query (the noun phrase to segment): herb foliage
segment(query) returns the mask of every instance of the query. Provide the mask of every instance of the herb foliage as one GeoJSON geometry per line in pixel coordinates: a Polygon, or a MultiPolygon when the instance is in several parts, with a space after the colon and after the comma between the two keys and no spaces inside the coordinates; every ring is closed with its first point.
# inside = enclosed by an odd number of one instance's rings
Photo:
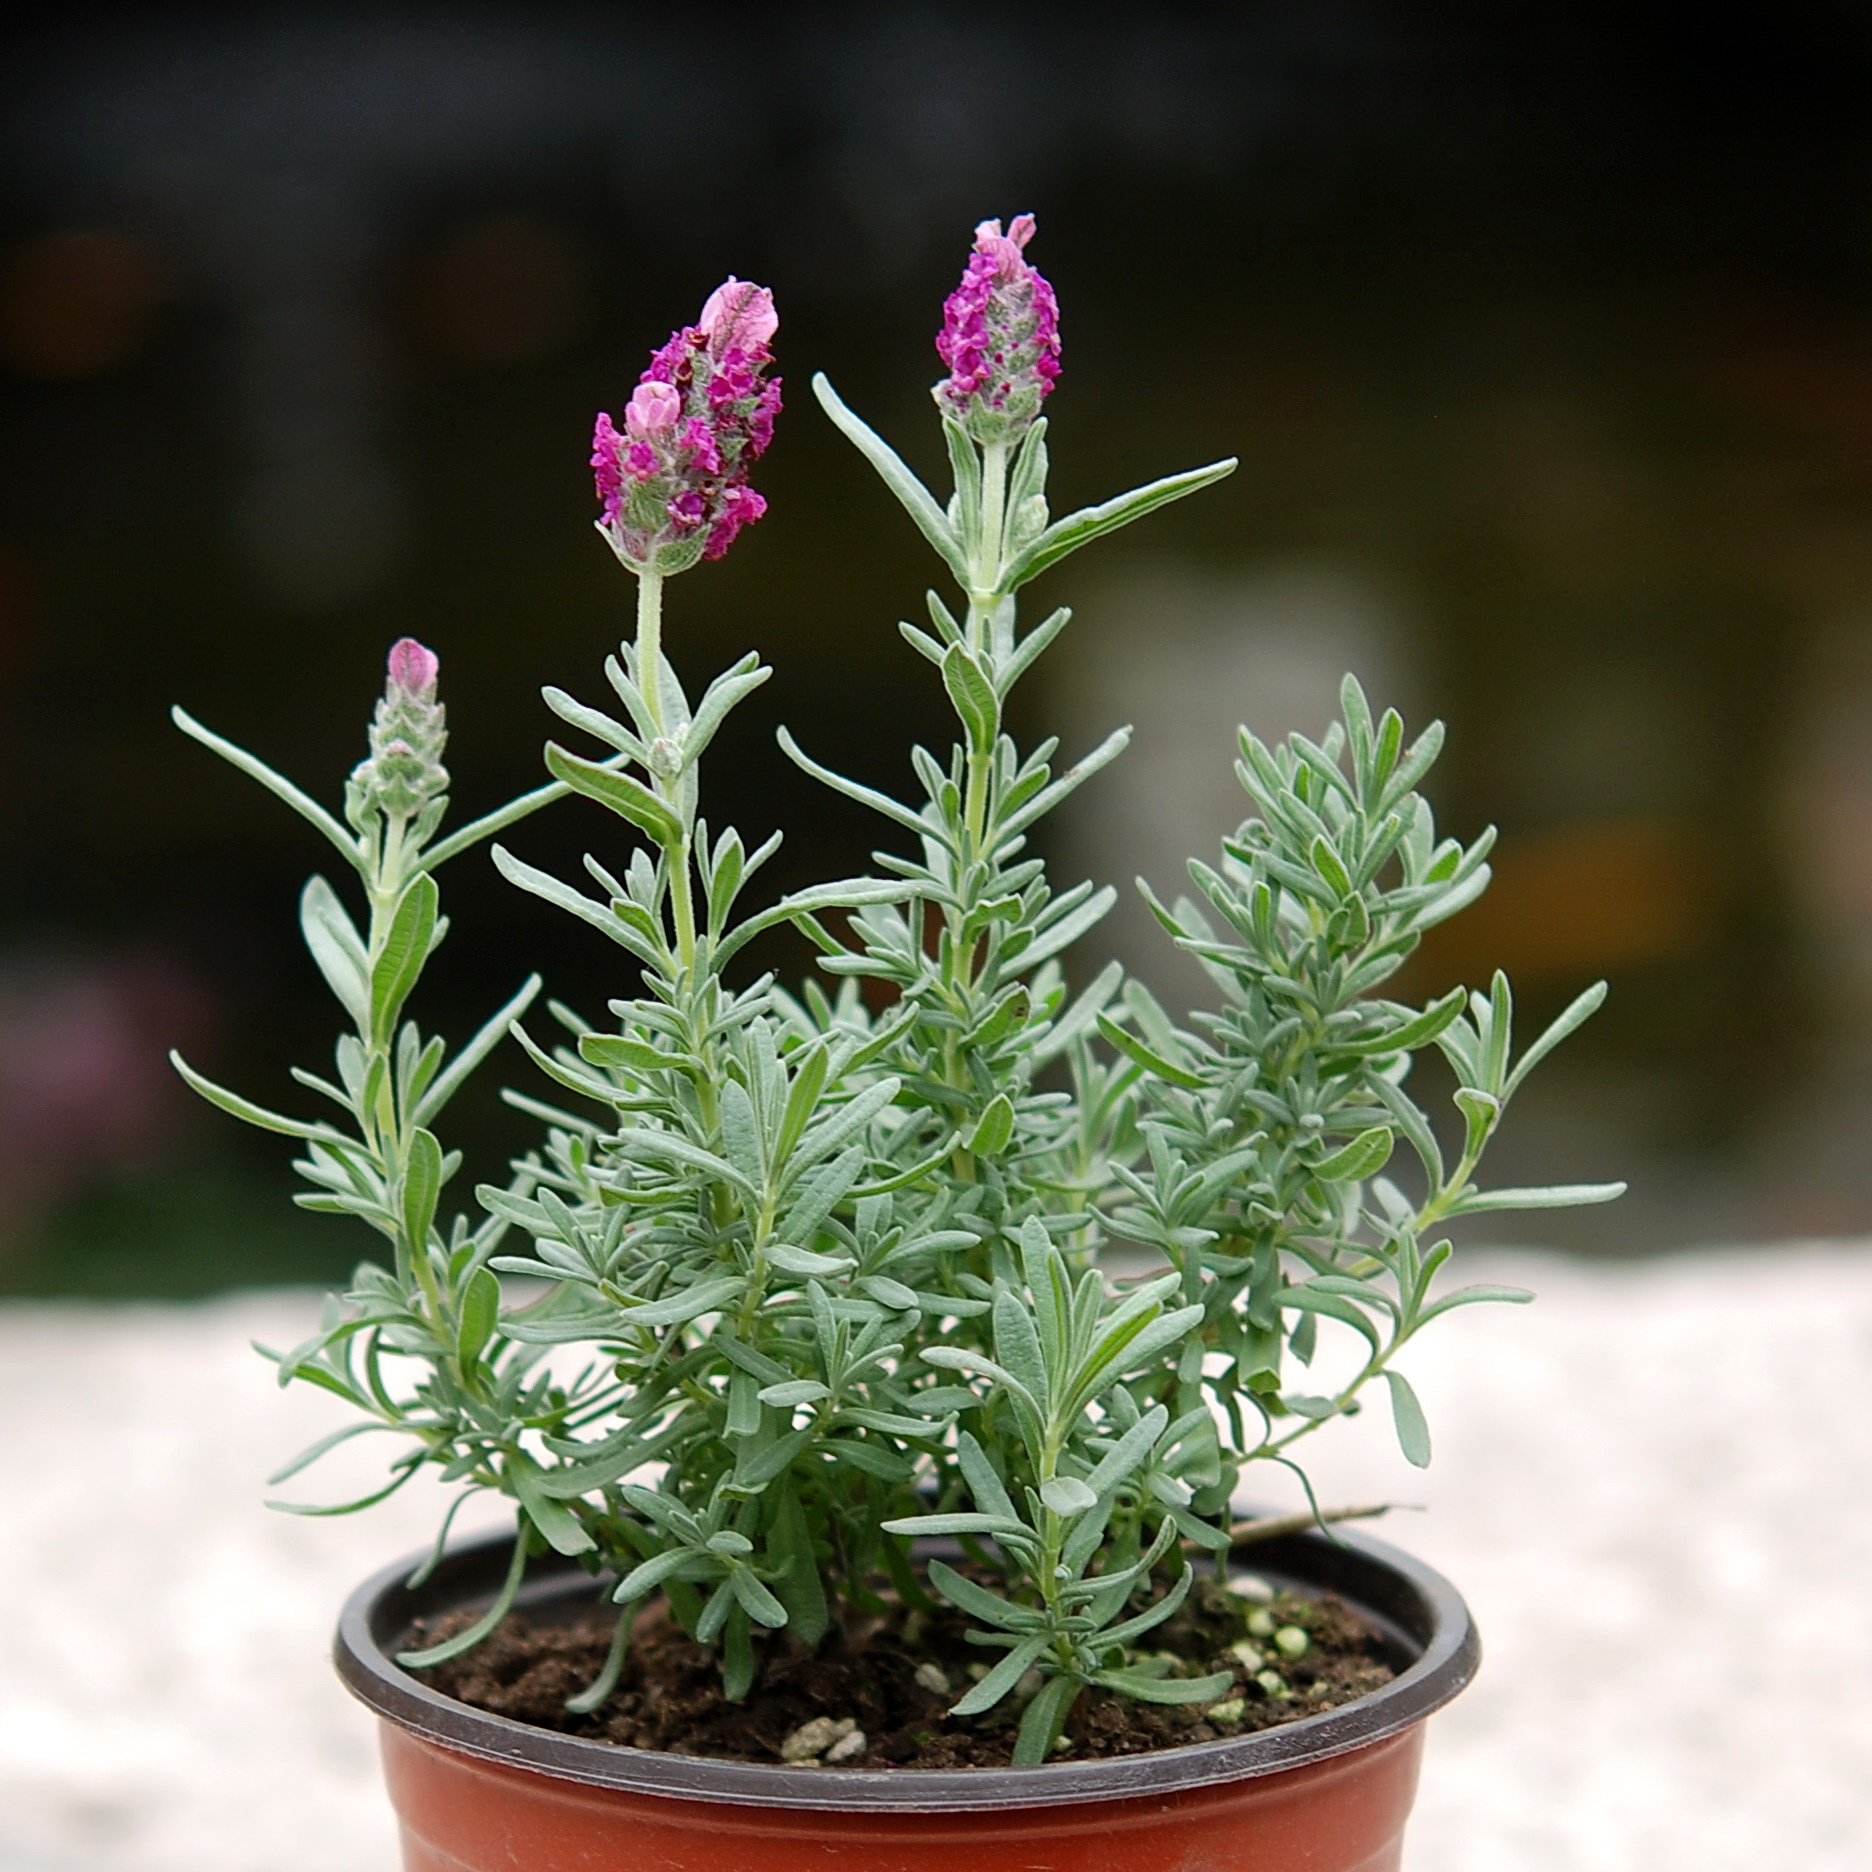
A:
{"type": "Polygon", "coordinates": [[[1043,1762],[1085,1685],[1165,1703],[1214,1699],[1229,1679],[1176,1677],[1143,1640],[1182,1603],[1195,1556],[1222,1554],[1238,1479],[1348,1412],[1382,1378],[1405,1457],[1427,1464],[1430,1433],[1397,1356],[1440,1313],[1518,1291],[1438,1287],[1450,1218],[1479,1211],[1607,1200],[1618,1186],[1486,1191],[1475,1180],[1484,1150],[1529,1069],[1599,1005],[1595,987],[1517,1057],[1506,978],[1416,1008],[1382,994],[1425,933],[1486,887],[1488,842],[1440,838],[1421,788],[1442,740],[1372,711],[1354,679],[1324,740],[1240,741],[1247,817],[1157,917],[1214,982],[1216,1005],[1181,1024],[1113,964],[1074,987],[1064,961],[1115,901],[1110,886],[1056,888],[1028,842],[1036,824],[1123,752],[1125,729],[1063,767],[1051,739],[1023,753],[1002,725],[1010,692],[1068,625],[1063,609],[1022,630],[1016,595],[1075,550],[1230,473],[1226,460],[1054,520],[1047,503],[1046,421],[985,443],[945,418],[955,492],[943,502],[818,378],[817,397],[919,527],[959,593],[901,632],[938,673],[959,725],[947,757],[911,750],[919,796],[904,802],[854,782],[780,735],[792,760],[884,822],[876,871],[746,909],[750,884],[774,849],[701,817],[700,761],[715,732],[770,674],[751,654],[690,699],[660,649],[662,575],[641,576],[639,636],[607,662],[605,707],[544,691],[577,746],[547,746],[551,784],[443,838],[444,796],[350,789],[342,822],[259,761],[177,713],[181,726],[299,811],[357,874],[364,925],[322,877],[305,889],[303,935],[347,1019],[331,1076],[294,1075],[333,1110],[307,1120],[267,1110],[181,1066],[193,1086],[236,1117],[298,1140],[306,1207],[362,1217],[390,1243],[277,1372],[340,1396],[358,1416],[279,1473],[283,1480],[350,1435],[387,1431],[399,1441],[386,1486],[361,1500],[291,1512],[344,1514],[384,1498],[419,1470],[514,1503],[519,1533],[504,1593],[474,1628],[402,1662],[432,1664],[478,1644],[512,1604],[527,1557],[553,1548],[601,1574],[621,1608],[611,1660],[574,1706],[596,1708],[617,1680],[634,1604],[659,1591],[693,1637],[719,1649],[728,1696],[747,1694],[773,1632],[816,1646],[840,1622],[939,1593],[971,1618],[994,1664],[954,1708],[983,1713],[1027,1686],[1015,1762],[1043,1762]],[[635,985],[596,1030],[556,1007],[557,1040],[522,1027],[540,984],[530,980],[453,1059],[406,1012],[446,924],[437,907],[441,864],[568,794],[612,814],[606,853],[576,885],[493,848],[507,878],[610,939],[635,985]],[[540,1147],[464,1203],[439,1127],[451,1096],[511,1031],[546,1086],[508,1096],[542,1123],[540,1147]],[[825,983],[736,978],[741,949],[783,923],[813,940],[825,983]],[[1409,1088],[1413,1057],[1431,1047],[1454,1068],[1462,1140],[1451,1161],[1409,1088]],[[1306,1388],[1321,1321],[1350,1331],[1364,1355],[1351,1379],[1322,1395],[1306,1388]],[[1114,1285],[1098,1259],[1111,1240],[1150,1250],[1162,1272],[1114,1285]],[[916,1536],[954,1539],[975,1565],[912,1564],[916,1536]]]}

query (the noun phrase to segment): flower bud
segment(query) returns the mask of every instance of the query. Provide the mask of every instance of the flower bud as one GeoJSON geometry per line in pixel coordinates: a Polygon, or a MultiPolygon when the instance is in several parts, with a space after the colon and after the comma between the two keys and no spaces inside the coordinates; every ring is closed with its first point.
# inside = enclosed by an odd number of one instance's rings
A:
{"type": "Polygon", "coordinates": [[[401,691],[426,701],[433,701],[439,672],[439,660],[434,653],[413,638],[404,637],[393,646],[388,656],[388,689],[401,691]]]}
{"type": "Polygon", "coordinates": [[[681,417],[681,397],[671,385],[653,381],[639,384],[625,410],[625,426],[629,435],[641,442],[646,442],[672,428],[681,417]]]}
{"type": "Polygon", "coordinates": [[[771,291],[730,276],[706,301],[696,327],[708,339],[711,352],[719,357],[731,348],[750,352],[767,346],[777,331],[779,322],[771,291]]]}
{"type": "Polygon", "coordinates": [[[944,305],[944,325],[935,346],[950,375],[932,390],[940,409],[983,445],[1017,436],[1032,424],[1059,373],[1058,308],[1050,283],[1024,259],[1024,250],[1035,230],[1034,217],[1026,213],[1013,219],[1005,234],[998,219],[977,226],[975,245],[959,285],[944,305]]]}
{"type": "Polygon", "coordinates": [[[740,530],[764,514],[766,501],[747,484],[748,468],[768,447],[781,403],[780,383],[764,376],[773,361],[766,345],[779,326],[770,290],[732,277],[707,298],[697,325],[679,330],[655,354],[625,409],[622,432],[605,413],[597,417],[591,462],[603,511],[600,528],[626,565],[670,574],[723,554],[740,530]]]}

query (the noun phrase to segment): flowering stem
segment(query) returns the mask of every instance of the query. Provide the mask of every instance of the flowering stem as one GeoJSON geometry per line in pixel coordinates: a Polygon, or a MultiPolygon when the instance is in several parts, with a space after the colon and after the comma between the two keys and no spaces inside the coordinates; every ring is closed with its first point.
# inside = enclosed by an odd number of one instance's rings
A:
{"type": "Polygon", "coordinates": [[[658,734],[663,732],[660,692],[661,620],[663,573],[650,565],[637,567],[638,585],[637,640],[638,681],[651,720],[658,734]]]}
{"type": "Polygon", "coordinates": [[[987,621],[991,615],[1003,568],[1006,492],[1009,462],[1007,442],[997,440],[983,445],[983,473],[975,572],[975,589],[970,595],[969,622],[970,650],[980,653],[987,621]]]}
{"type": "MultiPolygon", "coordinates": [[[[665,847],[679,956],[684,971],[693,972],[697,946],[690,867],[692,831],[682,798],[681,779],[653,771],[652,777],[657,793],[670,806],[684,829],[677,845],[665,847]]],[[[660,739],[667,732],[661,705],[661,616],[664,573],[647,565],[638,568],[637,681],[655,733],[660,739]]]]}
{"type": "MultiPolygon", "coordinates": [[[[690,874],[691,847],[689,830],[686,825],[680,845],[668,852],[671,893],[677,928],[678,952],[685,975],[693,977],[697,949],[696,928],[690,874]]],[[[660,784],[659,791],[667,790],[660,784]]]]}

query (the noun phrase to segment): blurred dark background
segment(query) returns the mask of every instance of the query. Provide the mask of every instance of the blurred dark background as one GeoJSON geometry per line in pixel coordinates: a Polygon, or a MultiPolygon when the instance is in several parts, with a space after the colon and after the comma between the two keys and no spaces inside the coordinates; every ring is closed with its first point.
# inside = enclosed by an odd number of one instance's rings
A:
{"type": "MultiPolygon", "coordinates": [[[[1872,32],[1859,8],[1412,8],[1294,1],[1243,7],[343,7],[60,9],[0,65],[0,1291],[176,1294],[341,1274],[366,1242],[288,1206],[290,1147],[193,1108],[160,1059],[169,1042],[256,1098],[293,1101],[283,1061],[324,1066],[335,1022],[294,930],[297,887],[324,855],[310,831],[167,725],[174,700],[335,802],[395,636],[414,633],[441,653],[458,802],[474,811],[536,781],[546,680],[596,698],[631,590],[589,527],[592,412],[622,404],[647,352],[730,270],[777,289],[790,408],[760,475],[771,517],[671,594],[674,655],[693,677],[754,646],[778,667],[712,763],[711,818],[789,831],[774,885],[861,869],[878,828],[803,781],[771,745],[775,720],[848,772],[901,787],[906,741],[944,732],[936,685],[895,632],[931,575],[919,541],[809,402],[815,368],[934,474],[931,335],[977,219],[1032,209],[1063,310],[1066,373],[1054,403],[1057,506],[1231,452],[1238,476],[1078,561],[1038,595],[1081,611],[1019,726],[1081,746],[1133,718],[1139,745],[1053,840],[1062,864],[1162,885],[1241,814],[1228,774],[1232,723],[1319,730],[1341,668],[1453,733],[1431,793],[1451,829],[1503,828],[1497,888],[1414,968],[1415,990],[1508,967],[1532,1021],[1605,973],[1610,1006],[1526,1094],[1499,1149],[1503,1179],[1632,1177],[1625,1205],[1541,1221],[1529,1237],[1602,1253],[1872,1229],[1872,32]]],[[[621,986],[602,942],[502,884],[478,854],[446,881],[456,930],[431,972],[424,1022],[459,1039],[536,964],[567,1002],[595,1010],[621,986]]],[[[572,802],[513,841],[534,861],[568,868],[610,825],[572,802]]],[[[523,1135],[488,1089],[453,1126],[486,1177],[523,1135]]],[[[1179,968],[1129,909],[1103,939],[1175,998],[1179,968]]]]}

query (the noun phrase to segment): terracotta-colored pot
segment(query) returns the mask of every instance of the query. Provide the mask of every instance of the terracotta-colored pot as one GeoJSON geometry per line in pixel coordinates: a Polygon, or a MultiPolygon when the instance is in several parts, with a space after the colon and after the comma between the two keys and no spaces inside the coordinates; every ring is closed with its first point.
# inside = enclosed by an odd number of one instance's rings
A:
{"type": "MultiPolygon", "coordinates": [[[[1394,1549],[1358,1534],[1332,1541],[1309,1533],[1257,1547],[1254,1570],[1278,1584],[1338,1593],[1384,1632],[1401,1671],[1386,1688],[1332,1711],[1248,1736],[1110,1760],[962,1771],[799,1769],[641,1751],[563,1735],[476,1710],[427,1687],[391,1662],[416,1619],[490,1604],[512,1551],[507,1537],[462,1544],[415,1592],[405,1586],[410,1560],[371,1579],[346,1604],[334,1651],[341,1677],[381,1718],[386,1777],[401,1824],[406,1872],[1396,1872],[1418,1772],[1426,1717],[1465,1687],[1479,1663],[1479,1643],[1463,1601],[1442,1577],[1394,1549]]],[[[577,1567],[547,1555],[529,1576],[518,1604],[535,1620],[569,1616],[591,1602],[595,1586],[577,1567]]]]}

